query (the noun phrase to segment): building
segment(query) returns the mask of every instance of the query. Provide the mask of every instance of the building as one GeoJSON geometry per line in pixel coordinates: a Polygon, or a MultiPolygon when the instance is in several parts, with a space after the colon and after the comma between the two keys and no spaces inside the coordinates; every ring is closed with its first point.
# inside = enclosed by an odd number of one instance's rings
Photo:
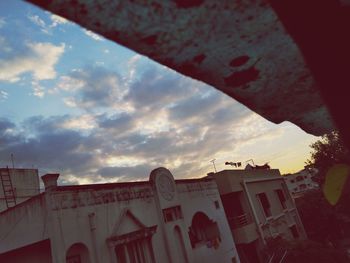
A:
{"type": "Polygon", "coordinates": [[[176,180],[166,168],[158,168],[151,172],[149,181],[136,182],[61,186],[57,185],[58,174],[47,174],[42,177],[46,188],[44,192],[0,213],[0,262],[26,263],[31,262],[75,263],[164,262],[176,263],[189,262],[239,262],[238,256],[226,217],[215,180],[211,178],[176,180]]]}
{"type": "Polygon", "coordinates": [[[0,212],[6,210],[7,208],[15,206],[15,205],[23,202],[31,197],[39,194],[39,184],[38,169],[30,169],[8,168],[0,168],[0,212]]]}
{"type": "Polygon", "coordinates": [[[306,191],[319,188],[319,187],[318,183],[312,180],[313,176],[317,173],[317,169],[311,168],[306,168],[294,174],[287,174],[283,176],[286,182],[287,186],[293,197],[297,197],[304,193],[306,191]]]}
{"type": "Polygon", "coordinates": [[[287,240],[296,239],[305,239],[306,235],[296,207],[287,187],[285,182],[278,169],[254,169],[248,165],[247,169],[233,170],[225,170],[211,174],[207,177],[214,177],[217,183],[226,214],[232,233],[241,261],[242,262],[267,262],[272,255],[264,255],[263,251],[267,241],[278,236],[282,237],[287,240]]]}

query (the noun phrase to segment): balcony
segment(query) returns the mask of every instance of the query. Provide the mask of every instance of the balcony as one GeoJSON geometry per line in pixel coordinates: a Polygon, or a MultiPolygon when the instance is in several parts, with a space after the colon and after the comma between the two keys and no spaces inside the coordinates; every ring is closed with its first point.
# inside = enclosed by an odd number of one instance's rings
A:
{"type": "Polygon", "coordinates": [[[230,224],[231,229],[236,229],[242,227],[251,223],[253,223],[252,222],[251,218],[249,214],[244,214],[237,216],[228,218],[229,226],[230,224]]]}
{"type": "Polygon", "coordinates": [[[241,215],[229,218],[228,219],[229,224],[236,244],[249,243],[255,240],[259,237],[258,235],[257,228],[250,215],[248,214],[243,214],[241,215]]]}

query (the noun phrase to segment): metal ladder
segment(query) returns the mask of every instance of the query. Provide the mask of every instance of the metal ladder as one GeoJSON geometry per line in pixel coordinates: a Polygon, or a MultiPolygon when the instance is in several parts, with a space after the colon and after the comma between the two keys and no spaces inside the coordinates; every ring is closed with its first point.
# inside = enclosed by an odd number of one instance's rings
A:
{"type": "Polygon", "coordinates": [[[16,199],[13,187],[12,182],[10,175],[10,171],[8,167],[5,169],[0,169],[0,177],[4,194],[4,198],[6,202],[7,208],[8,208],[12,207],[16,205],[16,199]]]}

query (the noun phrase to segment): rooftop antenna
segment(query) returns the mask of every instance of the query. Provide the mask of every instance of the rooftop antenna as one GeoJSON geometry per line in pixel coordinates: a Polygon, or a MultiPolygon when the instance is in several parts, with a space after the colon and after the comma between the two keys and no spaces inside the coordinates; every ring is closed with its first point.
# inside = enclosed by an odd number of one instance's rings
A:
{"type": "Polygon", "coordinates": [[[213,164],[214,169],[215,173],[217,172],[215,164],[215,160],[217,159],[212,159],[210,162],[214,163],[213,164]]]}
{"type": "Polygon", "coordinates": [[[12,167],[14,170],[14,156],[12,152],[11,155],[12,167]]]}
{"type": "Polygon", "coordinates": [[[254,159],[250,159],[246,161],[247,164],[250,160],[252,162],[255,167],[255,164],[253,160],[254,159]]]}

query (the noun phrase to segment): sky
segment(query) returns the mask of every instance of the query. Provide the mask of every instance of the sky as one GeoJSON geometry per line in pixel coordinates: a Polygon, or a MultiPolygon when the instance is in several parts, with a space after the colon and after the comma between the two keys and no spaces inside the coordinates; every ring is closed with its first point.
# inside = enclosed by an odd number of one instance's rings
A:
{"type": "Polygon", "coordinates": [[[168,168],[176,179],[202,177],[214,170],[213,159],[217,170],[232,169],[225,162],[241,162],[244,167],[249,159],[260,165],[268,162],[271,167],[280,169],[281,173],[295,172],[302,169],[310,155],[310,144],[320,138],[308,134],[293,124],[286,122],[277,125],[268,121],[226,95],[204,83],[187,77],[64,19],[22,1],[0,1],[0,167],[11,166],[11,153],[17,168],[38,168],[40,174],[59,172],[61,184],[81,184],[144,180],[148,179],[150,171],[161,166],[168,168]]]}

